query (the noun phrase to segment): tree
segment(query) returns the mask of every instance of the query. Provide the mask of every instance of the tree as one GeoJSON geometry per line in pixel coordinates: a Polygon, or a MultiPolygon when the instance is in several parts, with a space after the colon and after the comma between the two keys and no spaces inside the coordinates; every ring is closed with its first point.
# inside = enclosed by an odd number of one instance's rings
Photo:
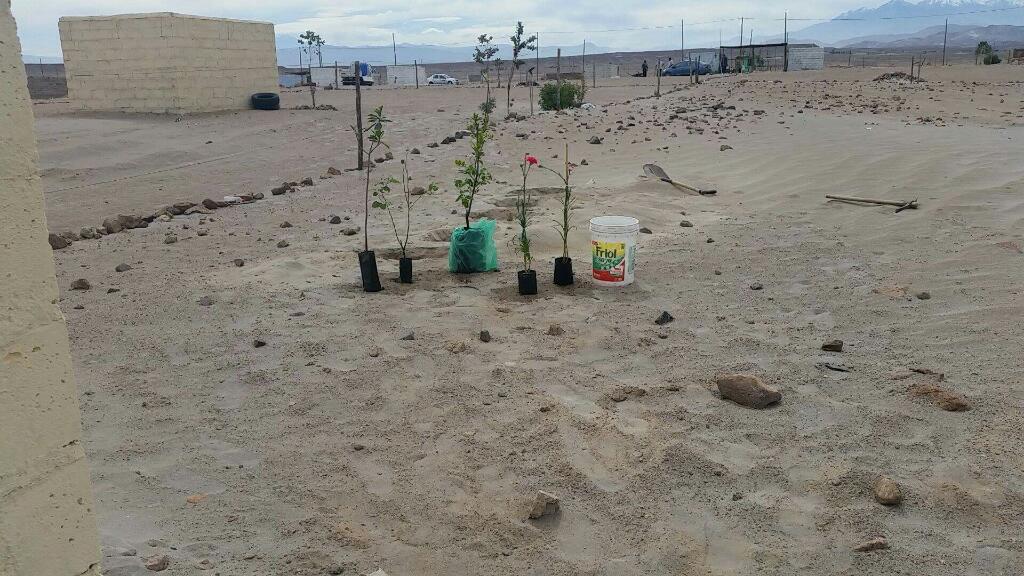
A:
{"type": "MultiPolygon", "coordinates": [[[[302,50],[307,53],[307,59],[311,69],[312,57],[314,49],[318,55],[320,66],[322,68],[322,53],[321,48],[326,42],[317,34],[310,30],[308,30],[299,36],[298,43],[303,46],[302,50]]],[[[317,87],[310,76],[310,91],[313,109],[316,108],[315,93],[317,87]]]]}
{"type": "Polygon", "coordinates": [[[976,65],[978,62],[979,58],[987,56],[993,53],[993,49],[991,45],[986,41],[981,41],[977,46],[975,53],[976,57],[976,65]]]}
{"type": "Polygon", "coordinates": [[[524,29],[523,22],[517,22],[516,31],[514,35],[510,37],[512,45],[512,58],[510,62],[510,69],[509,78],[507,84],[507,113],[511,114],[511,89],[513,82],[514,74],[524,62],[520,58],[520,54],[525,50],[531,51],[536,50],[537,35],[532,35],[528,38],[524,39],[524,29]]]}
{"type": "Polygon", "coordinates": [[[490,67],[493,57],[498,53],[499,48],[491,44],[493,37],[486,34],[481,34],[478,38],[478,45],[475,49],[473,57],[475,62],[484,66],[484,77],[486,85],[486,101],[491,101],[490,82],[490,67]]]}

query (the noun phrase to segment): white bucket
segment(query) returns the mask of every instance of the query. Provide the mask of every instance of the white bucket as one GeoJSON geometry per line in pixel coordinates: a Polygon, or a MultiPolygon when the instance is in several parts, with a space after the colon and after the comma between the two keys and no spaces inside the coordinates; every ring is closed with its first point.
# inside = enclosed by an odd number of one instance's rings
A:
{"type": "Polygon", "coordinates": [[[634,280],[634,268],[639,229],[639,221],[635,218],[624,216],[603,216],[590,219],[593,280],[595,284],[607,286],[629,286],[634,280]]]}

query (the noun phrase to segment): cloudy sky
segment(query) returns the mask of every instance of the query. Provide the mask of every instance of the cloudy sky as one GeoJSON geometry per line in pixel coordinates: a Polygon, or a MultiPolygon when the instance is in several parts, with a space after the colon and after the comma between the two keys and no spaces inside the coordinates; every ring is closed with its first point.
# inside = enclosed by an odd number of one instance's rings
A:
{"type": "MultiPolygon", "coordinates": [[[[678,44],[680,19],[686,19],[687,44],[717,44],[720,30],[726,43],[735,42],[739,33],[738,21],[713,22],[742,16],[753,18],[745,30],[753,27],[755,40],[782,32],[782,19],[787,3],[759,0],[697,0],[685,3],[666,0],[623,0],[614,3],[582,0],[497,2],[457,0],[302,0],[294,3],[282,0],[12,0],[13,11],[17,20],[25,54],[41,56],[60,56],[57,18],[67,15],[101,15],[134,12],[171,11],[199,15],[270,21],[276,24],[277,35],[295,35],[309,28],[318,32],[331,44],[353,46],[390,44],[393,31],[399,43],[422,44],[471,45],[479,33],[491,33],[497,38],[506,38],[517,20],[523,20],[529,31],[539,31],[546,45],[576,45],[585,38],[591,43],[614,49],[661,48],[678,44]],[[668,24],[672,29],[604,32],[611,29],[635,28],[668,24]]],[[[882,0],[817,0],[816,2],[789,3],[790,17],[828,18],[851,8],[878,5],[882,0]]]]}

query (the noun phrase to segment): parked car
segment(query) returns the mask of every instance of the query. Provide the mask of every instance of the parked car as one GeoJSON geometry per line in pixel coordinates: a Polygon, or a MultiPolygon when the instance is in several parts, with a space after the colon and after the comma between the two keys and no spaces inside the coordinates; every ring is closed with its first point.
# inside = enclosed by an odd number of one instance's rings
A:
{"type": "Polygon", "coordinates": [[[698,63],[694,61],[679,61],[666,68],[662,72],[662,76],[689,76],[694,73],[698,75],[705,75],[711,73],[711,65],[704,63],[698,63]]]}
{"type": "Polygon", "coordinates": [[[458,80],[445,74],[433,74],[428,78],[427,83],[429,85],[454,85],[458,84],[458,80]]]}

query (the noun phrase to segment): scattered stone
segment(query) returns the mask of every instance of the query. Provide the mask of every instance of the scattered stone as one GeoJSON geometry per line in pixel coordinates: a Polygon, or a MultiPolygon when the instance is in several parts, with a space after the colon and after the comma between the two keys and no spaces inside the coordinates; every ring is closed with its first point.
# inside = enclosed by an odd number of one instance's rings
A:
{"type": "Polygon", "coordinates": [[[244,259],[238,258],[237,258],[233,260],[233,264],[237,267],[241,267],[245,265],[245,263],[244,259]]]}
{"type": "Polygon", "coordinates": [[[326,173],[332,176],[342,175],[342,171],[332,166],[326,170],[326,173]]]}
{"type": "Polygon", "coordinates": [[[480,341],[486,343],[491,341],[491,336],[488,330],[481,330],[479,334],[479,337],[480,341]]]}
{"type": "Polygon", "coordinates": [[[908,390],[911,396],[918,397],[923,397],[930,400],[937,406],[943,410],[953,412],[968,411],[971,407],[968,401],[962,396],[946,388],[930,383],[918,383],[910,386],[908,390]]]}
{"type": "Polygon", "coordinates": [[[124,230],[148,227],[148,223],[143,218],[133,215],[122,215],[114,217],[110,217],[104,220],[102,225],[107,233],[117,233],[124,230]]]}
{"type": "Polygon", "coordinates": [[[641,227],[639,231],[640,233],[645,234],[651,234],[653,233],[652,230],[646,227],[641,227]]]}
{"type": "Polygon", "coordinates": [[[252,199],[255,200],[260,200],[264,199],[265,195],[261,192],[257,192],[252,195],[252,199]]]}
{"type": "Polygon", "coordinates": [[[50,233],[48,236],[48,240],[50,245],[52,249],[57,250],[67,248],[72,243],[63,237],[54,233],[50,233]]]}
{"type": "Polygon", "coordinates": [[[305,187],[312,186],[314,185],[314,181],[312,177],[306,177],[301,180],[300,185],[305,187]]]}
{"type": "Polygon", "coordinates": [[[91,290],[91,284],[87,279],[81,278],[73,281],[70,286],[70,290],[91,290]]]}
{"type": "Polygon", "coordinates": [[[266,346],[267,343],[264,340],[260,339],[254,339],[253,342],[253,346],[256,348],[260,348],[266,346]]]}
{"type": "Polygon", "coordinates": [[[843,352],[844,341],[837,339],[833,339],[822,344],[821,350],[825,351],[834,352],[843,352]]]}
{"type": "Polygon", "coordinates": [[[433,142],[429,144],[426,146],[429,148],[435,148],[439,147],[439,144],[435,142],[433,142]]]}
{"type": "Polygon", "coordinates": [[[422,153],[421,152],[417,147],[416,149],[415,147],[410,150],[410,154],[415,155],[419,155],[422,153]]]}
{"type": "Polygon", "coordinates": [[[666,311],[662,311],[660,315],[654,321],[656,325],[664,325],[673,321],[674,317],[670,313],[666,311]]]}
{"type": "Polygon", "coordinates": [[[209,559],[202,559],[195,564],[201,570],[209,570],[214,567],[214,563],[209,559]]]}
{"type": "Polygon", "coordinates": [[[329,219],[329,223],[334,225],[339,224],[343,221],[342,220],[340,216],[336,215],[332,215],[329,219]]]}
{"type": "Polygon", "coordinates": [[[749,288],[754,291],[759,291],[763,289],[763,284],[760,282],[754,282],[749,285],[749,288]]]}
{"type": "Polygon", "coordinates": [[[164,243],[167,244],[172,244],[177,242],[178,238],[173,234],[167,234],[164,239],[164,243]]]}
{"type": "Polygon", "coordinates": [[[107,293],[108,294],[116,293],[120,292],[120,289],[111,287],[112,288],[108,288],[107,293]]]}
{"type": "Polygon", "coordinates": [[[352,236],[357,234],[361,231],[361,227],[357,226],[355,227],[347,227],[340,229],[340,233],[347,236],[352,236]]]}
{"type": "Polygon", "coordinates": [[[887,539],[883,537],[878,537],[862,543],[854,547],[853,550],[857,552],[867,552],[879,550],[888,549],[889,545],[887,539]]]}
{"type": "Polygon", "coordinates": [[[561,336],[564,334],[564,330],[559,324],[553,324],[548,327],[546,334],[550,336],[561,336]]]}
{"type": "Polygon", "coordinates": [[[221,205],[226,203],[221,202],[208,198],[202,201],[201,203],[203,207],[209,210],[215,210],[221,207],[221,205]]]}
{"type": "Polygon", "coordinates": [[[214,302],[213,297],[208,295],[200,298],[197,302],[200,306],[211,306],[214,302]]]}
{"type": "Polygon", "coordinates": [[[409,192],[411,196],[419,196],[423,195],[427,192],[425,188],[421,186],[416,186],[411,188],[409,192]]]}
{"type": "Polygon", "coordinates": [[[920,300],[927,300],[931,299],[931,297],[930,293],[926,291],[923,291],[918,293],[917,292],[916,297],[920,300]]]}
{"type": "Polygon", "coordinates": [[[447,344],[446,347],[449,352],[456,354],[464,352],[469,349],[468,345],[462,341],[452,341],[447,344]]]}
{"type": "Polygon", "coordinates": [[[599,145],[603,143],[603,138],[600,137],[595,135],[590,137],[587,142],[590,144],[595,145],[599,145]]]}
{"type": "Polygon", "coordinates": [[[354,451],[361,451],[365,449],[365,445],[358,443],[353,443],[352,447],[354,451]]]}
{"type": "Polygon", "coordinates": [[[378,357],[383,353],[383,351],[380,347],[374,346],[375,347],[371,347],[368,351],[368,355],[373,358],[377,358],[378,357]]]}
{"type": "Polygon", "coordinates": [[[642,388],[634,386],[627,386],[615,390],[607,394],[609,399],[617,403],[623,402],[630,398],[638,398],[646,395],[647,391],[642,388]]]}
{"type": "Polygon", "coordinates": [[[154,571],[162,571],[167,569],[171,560],[166,554],[157,554],[155,555],[144,558],[143,564],[147,570],[154,571]]]}
{"type": "Polygon", "coordinates": [[[286,185],[275,187],[271,189],[271,195],[282,195],[289,191],[290,187],[286,185]]]}
{"type": "Polygon", "coordinates": [[[590,164],[588,162],[586,159],[582,159],[580,162],[581,167],[582,166],[586,166],[590,164]]]}
{"type": "Polygon", "coordinates": [[[682,220],[679,225],[681,226],[679,227],[690,228],[694,226],[694,224],[690,221],[686,220],[682,220]]]}
{"type": "Polygon", "coordinates": [[[281,228],[290,228],[294,226],[289,222],[287,221],[284,221],[278,226],[281,228]]]}
{"type": "Polygon", "coordinates": [[[719,391],[723,399],[727,399],[749,408],[762,409],[781,400],[782,394],[775,388],[767,385],[757,376],[745,374],[727,374],[719,376],[716,380],[719,391]]]}
{"type": "Polygon", "coordinates": [[[283,239],[278,242],[277,245],[278,248],[285,248],[289,246],[290,244],[288,241],[283,239]]]}
{"type": "Polygon", "coordinates": [[[88,227],[84,227],[80,230],[79,234],[82,239],[95,239],[99,237],[95,228],[88,227]]]}
{"type": "Polygon", "coordinates": [[[450,136],[446,136],[441,142],[441,144],[451,144],[457,141],[456,137],[450,136]]]}
{"type": "Polygon", "coordinates": [[[893,506],[898,505],[902,502],[903,496],[898,484],[892,479],[883,475],[875,483],[873,489],[875,500],[879,503],[888,506],[893,506]]]}
{"type": "Polygon", "coordinates": [[[714,243],[715,241],[714,239],[709,237],[708,239],[707,237],[706,243],[711,244],[709,243],[714,243]]]}
{"type": "Polygon", "coordinates": [[[414,332],[410,332],[410,333],[400,338],[400,340],[406,341],[410,341],[415,340],[415,336],[414,332]]]}
{"type": "Polygon", "coordinates": [[[209,232],[207,231],[209,230],[201,229],[197,229],[196,232],[197,236],[202,237],[207,236],[209,232]]]}
{"type": "Polygon", "coordinates": [[[726,144],[724,144],[720,146],[720,151],[722,152],[733,149],[734,148],[726,144]]]}
{"type": "Polygon", "coordinates": [[[558,513],[560,509],[560,501],[558,497],[542,490],[538,490],[537,494],[531,507],[529,514],[529,519],[539,519],[545,516],[553,515],[558,513]]]}

